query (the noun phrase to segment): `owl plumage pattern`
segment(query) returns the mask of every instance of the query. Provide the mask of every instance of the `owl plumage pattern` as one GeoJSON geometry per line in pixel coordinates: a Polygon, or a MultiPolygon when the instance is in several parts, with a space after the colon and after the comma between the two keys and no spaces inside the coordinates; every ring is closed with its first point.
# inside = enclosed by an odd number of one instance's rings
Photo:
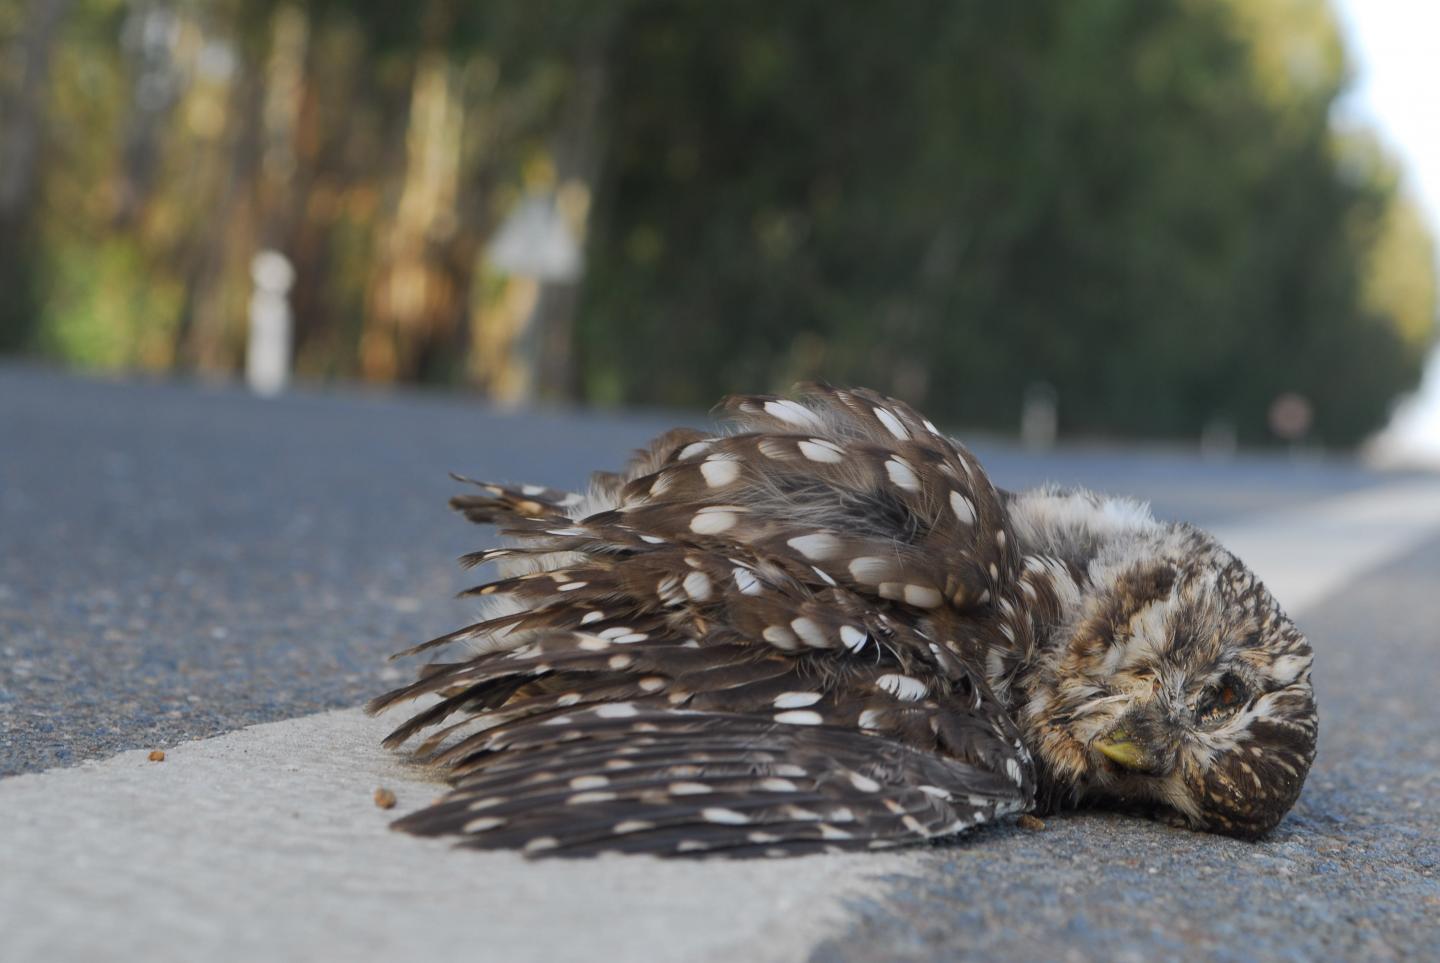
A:
{"type": "Polygon", "coordinates": [[[396,823],[412,833],[456,836],[466,845],[569,857],[611,851],[736,857],[892,847],[950,835],[1012,814],[1097,806],[1147,813],[1201,829],[1250,838],[1272,829],[1295,801],[1314,755],[1317,728],[1309,646],[1255,576],[1206,534],[1188,525],[1156,522],[1141,503],[1055,488],[1012,493],[996,488],[971,454],[906,405],[869,391],[806,385],[795,399],[747,395],[722,402],[723,432],[671,431],[637,454],[622,474],[597,473],[585,495],[483,484],[451,503],[474,522],[499,525],[512,544],[465,557],[467,565],[497,563],[500,578],[463,594],[482,597],[483,619],[401,655],[444,649],[457,654],[422,668],[418,681],[373,701],[372,712],[417,699],[419,708],[386,742],[393,747],[417,738],[416,757],[442,767],[453,788],[438,801],[396,823]]]}

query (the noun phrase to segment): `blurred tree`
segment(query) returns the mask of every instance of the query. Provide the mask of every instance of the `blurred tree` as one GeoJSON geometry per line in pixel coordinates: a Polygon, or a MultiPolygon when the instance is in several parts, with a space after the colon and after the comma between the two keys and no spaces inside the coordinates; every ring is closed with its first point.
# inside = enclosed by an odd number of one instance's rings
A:
{"type": "MultiPolygon", "coordinates": [[[[1374,227],[1390,208],[1389,172],[1347,169],[1337,162],[1328,112],[1344,81],[1343,54],[1326,4],[1312,0],[1206,5],[1176,0],[1113,0],[1087,4],[914,3],[891,9],[860,3],[655,3],[637,9],[617,51],[616,150],[602,200],[604,229],[594,236],[581,336],[588,394],[601,399],[696,404],[727,390],[780,387],[797,376],[877,383],[969,424],[1016,425],[1025,385],[1042,381],[1057,387],[1064,430],[1195,435],[1217,415],[1235,421],[1245,438],[1261,437],[1268,402],[1285,389],[1312,392],[1326,440],[1349,443],[1383,417],[1390,394],[1418,376],[1419,350],[1397,332],[1434,316],[1433,284],[1418,283],[1407,322],[1363,299],[1365,273],[1375,270],[1374,227]]],[[[1433,267],[1410,257],[1404,269],[1432,279],[1433,267]]]]}
{"type": "Polygon", "coordinates": [[[1063,432],[1189,435],[1225,422],[1257,441],[1273,398],[1294,391],[1312,399],[1318,440],[1349,444],[1382,419],[1390,398],[1413,383],[1437,313],[1433,247],[1386,156],[1364,135],[1333,129],[1330,109],[1347,80],[1343,48],[1325,0],[1044,0],[1029,5],[937,0],[882,6],[856,0],[528,2],[331,0],[0,0],[0,329],[0,347],[38,349],[76,363],[231,374],[241,367],[251,258],[262,249],[280,250],[295,267],[296,362],[301,376],[468,383],[498,399],[554,397],[699,406],[730,390],[782,388],[800,377],[874,383],[965,424],[1015,428],[1027,387],[1052,386],[1063,432]],[[586,243],[583,281],[509,274],[486,251],[510,213],[539,199],[586,243]]]}
{"type": "Polygon", "coordinates": [[[0,5],[0,292],[0,351],[28,348],[38,319],[33,286],[36,240],[33,213],[45,97],[54,43],[71,0],[11,0],[0,5]]]}

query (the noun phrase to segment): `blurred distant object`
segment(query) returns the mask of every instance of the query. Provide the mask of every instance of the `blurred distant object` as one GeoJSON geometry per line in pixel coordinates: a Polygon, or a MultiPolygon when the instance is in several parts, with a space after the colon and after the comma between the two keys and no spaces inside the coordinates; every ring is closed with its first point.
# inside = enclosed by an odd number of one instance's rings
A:
{"type": "Polygon", "coordinates": [[[1387,426],[1366,444],[1364,454],[1369,462],[1379,467],[1440,469],[1440,346],[1431,353],[1419,391],[1399,401],[1387,426]]]}
{"type": "Polygon", "coordinates": [[[1205,459],[1215,461],[1224,461],[1234,457],[1238,448],[1238,435],[1234,424],[1226,418],[1216,416],[1207,421],[1201,433],[1199,446],[1201,455],[1205,459]]]}
{"type": "Polygon", "coordinates": [[[291,362],[292,318],[287,295],[295,279],[295,272],[289,261],[279,252],[268,250],[255,255],[251,270],[254,286],[249,309],[249,331],[246,359],[246,379],[252,391],[263,396],[271,396],[282,392],[289,383],[291,362]]]}
{"type": "Polygon", "coordinates": [[[1053,386],[1043,383],[1033,383],[1026,388],[1022,410],[1020,436],[1025,447],[1032,450],[1048,450],[1054,447],[1058,432],[1058,396],[1053,386]]]}
{"type": "Polygon", "coordinates": [[[516,404],[534,401],[544,376],[540,370],[546,309],[553,308],[553,302],[545,297],[546,286],[572,286],[580,280],[583,268],[583,252],[571,223],[564,215],[554,192],[525,196],[502,224],[485,252],[491,267],[514,276],[512,280],[524,306],[513,320],[520,322],[514,337],[514,357],[506,360],[490,386],[492,396],[501,403],[516,404]]]}
{"type": "Polygon", "coordinates": [[[1313,407],[1305,397],[1293,392],[1287,392],[1276,397],[1268,408],[1267,421],[1271,432],[1278,438],[1287,442],[1294,443],[1303,440],[1309,432],[1313,423],[1313,407]]]}
{"type": "Polygon", "coordinates": [[[553,194],[526,197],[504,221],[486,250],[490,263],[499,270],[544,281],[572,282],[579,279],[582,267],[582,253],[576,238],[558,208],[553,194]]]}
{"type": "Polygon", "coordinates": [[[1116,0],[1105,4],[826,0],[577,4],[420,0],[404,9],[356,0],[0,0],[0,346],[91,368],[248,373],[253,252],[282,252],[300,280],[289,292],[295,377],[464,385],[497,400],[703,405],[716,395],[818,378],[890,389],[954,422],[1011,431],[1028,418],[1022,386],[1043,381],[1065,399],[1054,432],[1196,438],[1219,416],[1244,444],[1271,440],[1267,409],[1278,393],[1295,390],[1312,404],[1311,443],[1348,446],[1376,428],[1396,395],[1413,387],[1434,330],[1436,291],[1432,237],[1373,136],[1330,119],[1348,73],[1339,33],[1325,0],[1116,0]]]}

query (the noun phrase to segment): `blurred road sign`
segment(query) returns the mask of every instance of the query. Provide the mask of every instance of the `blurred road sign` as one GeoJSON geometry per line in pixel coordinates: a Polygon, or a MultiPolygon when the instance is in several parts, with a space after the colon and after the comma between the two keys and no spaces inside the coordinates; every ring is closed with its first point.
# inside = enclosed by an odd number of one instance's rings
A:
{"type": "Polygon", "coordinates": [[[560,210],[554,193],[528,195],[522,200],[497,231],[486,252],[489,262],[506,273],[532,277],[547,282],[573,282],[579,278],[583,265],[583,254],[573,231],[560,210]]]}
{"type": "Polygon", "coordinates": [[[1313,412],[1311,404],[1305,397],[1293,392],[1287,392],[1276,397],[1269,408],[1268,415],[1268,423],[1271,430],[1277,437],[1287,441],[1296,441],[1307,435],[1313,420],[1313,412]]]}

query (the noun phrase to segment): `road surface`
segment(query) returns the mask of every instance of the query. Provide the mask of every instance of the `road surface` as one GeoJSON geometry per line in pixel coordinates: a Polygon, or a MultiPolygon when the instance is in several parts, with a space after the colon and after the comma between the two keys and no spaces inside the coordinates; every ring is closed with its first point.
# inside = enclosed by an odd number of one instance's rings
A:
{"type": "Polygon", "coordinates": [[[1314,641],[1322,727],[1320,758],[1294,814],[1266,842],[1247,844],[1096,813],[1054,818],[1039,833],[995,826],[956,844],[901,853],[715,865],[618,858],[580,863],[529,863],[509,855],[471,853],[385,831],[390,816],[425,803],[437,787],[377,746],[385,726],[352,708],[400,677],[385,654],[459,624],[469,612],[450,597],[467,583],[452,561],[485,538],[445,510],[449,472],[570,487],[678,417],[490,410],[472,401],[416,394],[302,393],[264,402],[229,387],[91,382],[32,369],[0,366],[0,777],[0,959],[386,959],[466,955],[487,959],[1275,959],[1434,956],[1440,949],[1440,713],[1434,695],[1440,669],[1440,482],[1421,476],[1374,475],[1342,461],[1247,458],[1212,464],[1181,452],[1083,448],[1036,456],[984,441],[973,445],[1001,485],[1083,484],[1147,497],[1163,515],[1215,526],[1269,582],[1314,641]],[[394,788],[401,803],[387,815],[370,802],[376,786],[394,788]]]}

